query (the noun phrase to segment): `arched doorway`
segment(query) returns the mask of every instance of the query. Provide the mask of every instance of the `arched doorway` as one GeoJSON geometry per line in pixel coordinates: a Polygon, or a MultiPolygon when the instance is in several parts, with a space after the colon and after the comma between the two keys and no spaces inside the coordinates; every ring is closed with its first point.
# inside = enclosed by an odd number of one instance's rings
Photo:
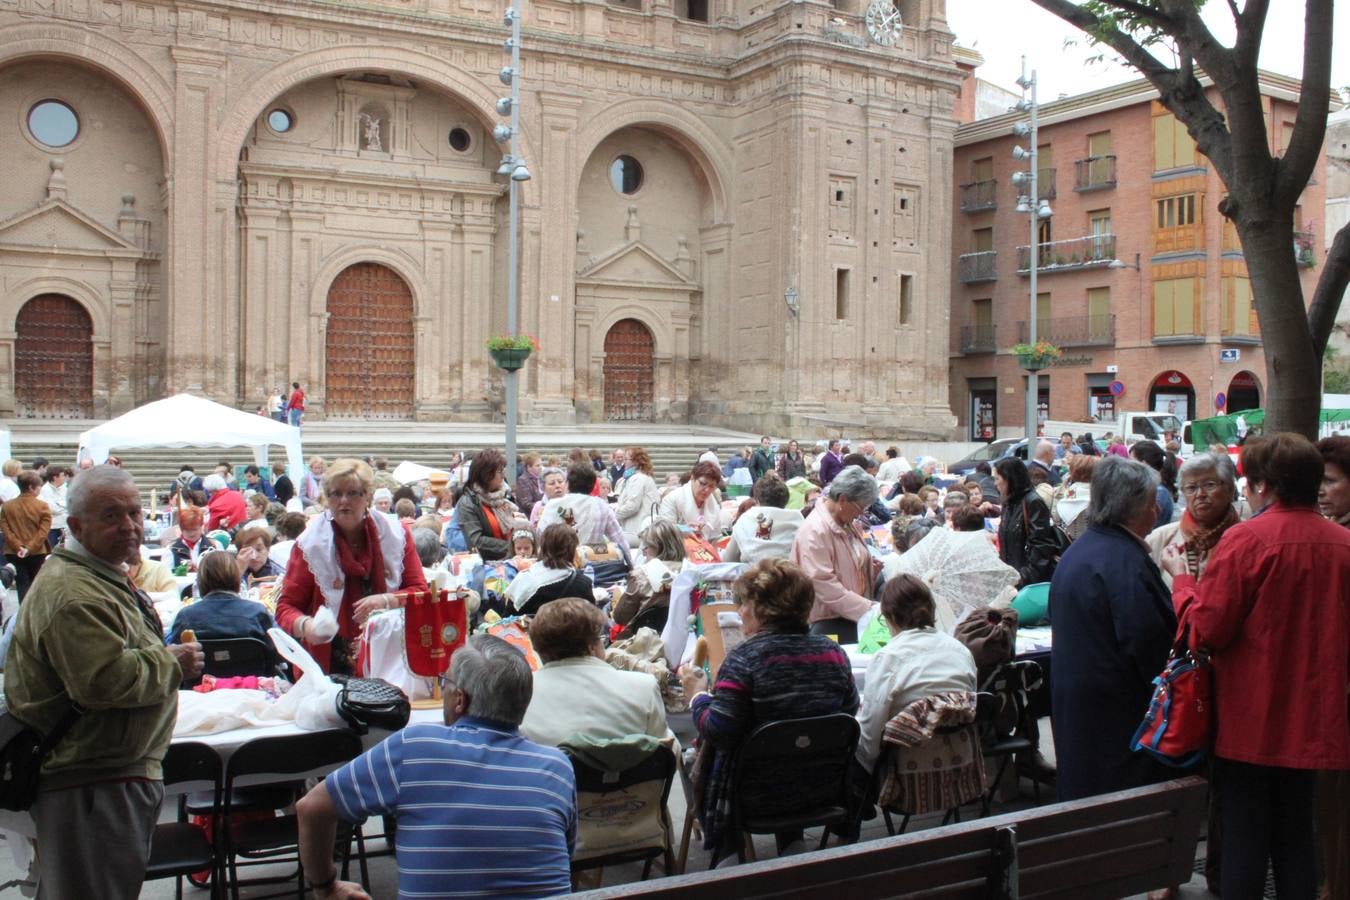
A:
{"type": "Polygon", "coordinates": [[[605,397],[605,419],[612,420],[650,421],[653,417],[654,379],[654,339],[650,330],[636,319],[623,319],[613,325],[605,336],[603,373],[605,397]]]}
{"type": "Polygon", "coordinates": [[[1230,382],[1226,394],[1226,412],[1236,412],[1259,408],[1261,403],[1260,398],[1259,386],[1254,373],[1244,370],[1237,373],[1230,382]]]}
{"type": "Polygon", "coordinates": [[[1194,386],[1188,377],[1176,370],[1170,370],[1162,373],[1154,379],[1150,387],[1148,405],[1149,411],[1155,412],[1170,413],[1184,421],[1194,419],[1196,408],[1194,386]]]}
{"type": "Polygon", "coordinates": [[[403,279],[390,268],[375,263],[358,263],[343,270],[329,288],[327,304],[326,371],[325,414],[330,418],[412,419],[414,411],[415,359],[412,293],[403,279]]]}
{"type": "Polygon", "coordinates": [[[17,417],[64,419],[93,418],[93,358],[91,318],[83,306],[72,298],[57,294],[45,294],[34,297],[25,303],[17,316],[14,363],[15,409],[17,417]]]}

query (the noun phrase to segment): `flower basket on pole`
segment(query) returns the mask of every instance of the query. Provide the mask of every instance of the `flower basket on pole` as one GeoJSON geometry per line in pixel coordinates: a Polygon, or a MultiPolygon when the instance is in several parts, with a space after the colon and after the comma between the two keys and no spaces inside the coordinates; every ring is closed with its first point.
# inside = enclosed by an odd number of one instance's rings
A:
{"type": "Polygon", "coordinates": [[[1013,346],[1010,351],[1018,357],[1021,367],[1029,371],[1038,371],[1047,367],[1063,356],[1063,351],[1049,341],[1039,340],[1034,344],[1019,343],[1013,346]]]}
{"type": "Polygon", "coordinates": [[[522,368],[532,352],[538,349],[538,344],[531,335],[500,335],[490,338],[486,343],[486,347],[495,365],[505,371],[513,372],[522,368]]]}

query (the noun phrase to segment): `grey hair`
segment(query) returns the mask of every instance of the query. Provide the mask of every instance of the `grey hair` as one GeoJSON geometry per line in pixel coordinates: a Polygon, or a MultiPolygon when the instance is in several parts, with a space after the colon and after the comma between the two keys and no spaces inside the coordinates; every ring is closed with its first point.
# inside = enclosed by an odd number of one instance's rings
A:
{"type": "Polygon", "coordinates": [[[1238,499],[1236,466],[1228,454],[1204,453],[1195,456],[1186,461],[1180,468],[1178,475],[1178,483],[1185,476],[1198,474],[1211,471],[1226,484],[1230,491],[1230,495],[1233,500],[1238,499]]]}
{"type": "Polygon", "coordinates": [[[854,465],[846,467],[839,472],[826,488],[826,496],[833,500],[847,500],[866,508],[876,501],[879,495],[877,480],[859,466],[854,465]]]}
{"type": "Polygon", "coordinates": [[[438,533],[426,528],[413,528],[412,535],[417,554],[422,565],[428,567],[436,565],[445,556],[445,549],[440,542],[440,537],[438,533]]]}
{"type": "Polygon", "coordinates": [[[1141,462],[1109,454],[1097,462],[1093,469],[1089,505],[1086,511],[1089,524],[1100,526],[1122,526],[1137,514],[1144,505],[1156,501],[1159,476],[1153,469],[1141,462]]]}
{"type": "Polygon", "coordinates": [[[388,499],[392,501],[393,497],[392,491],[386,487],[381,487],[376,489],[372,497],[372,502],[382,499],[388,499]]]}
{"type": "Polygon", "coordinates": [[[947,492],[943,500],[943,508],[946,509],[958,507],[965,505],[969,502],[969,495],[963,491],[952,489],[947,492]]]}
{"type": "Polygon", "coordinates": [[[203,488],[208,491],[213,492],[227,489],[227,483],[224,477],[217,473],[213,473],[203,480],[203,488]]]}
{"type": "Polygon", "coordinates": [[[530,667],[523,654],[501,638],[491,635],[470,635],[465,645],[454,654],[451,664],[451,681],[467,695],[467,713],[475,717],[515,726],[522,722],[532,695],[532,675],[530,667]]]}
{"type": "Polygon", "coordinates": [[[541,483],[551,475],[558,475],[566,479],[566,470],[560,467],[545,467],[541,472],[539,477],[541,483]]]}
{"type": "Polygon", "coordinates": [[[1047,449],[1053,454],[1057,444],[1047,440],[1039,440],[1035,445],[1033,457],[1039,457],[1040,454],[1047,449]]]}
{"type": "Polygon", "coordinates": [[[113,490],[125,487],[135,488],[135,483],[131,474],[123,469],[111,465],[103,464],[81,472],[71,484],[67,499],[67,514],[80,520],[85,517],[94,496],[108,490],[113,490]]]}

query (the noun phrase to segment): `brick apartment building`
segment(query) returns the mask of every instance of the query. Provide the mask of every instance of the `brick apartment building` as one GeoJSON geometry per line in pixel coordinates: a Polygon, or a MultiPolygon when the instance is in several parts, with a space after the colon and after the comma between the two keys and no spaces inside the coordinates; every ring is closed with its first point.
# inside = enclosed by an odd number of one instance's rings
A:
{"type": "MultiPolygon", "coordinates": [[[[1144,80],[1042,104],[1039,116],[1039,191],[1054,213],[1039,223],[1037,334],[1064,349],[1063,357],[1039,375],[1041,420],[1104,421],[1126,410],[1171,410],[1185,420],[1216,414],[1221,393],[1229,411],[1259,406],[1264,398],[1266,363],[1246,268],[1236,232],[1216,210],[1225,192],[1220,177],[1144,80]]],[[[1012,112],[960,125],[956,135],[951,323],[951,402],[963,435],[975,440],[1024,435],[1026,374],[1009,348],[1028,338],[1030,215],[1015,211],[1019,191],[1011,176],[1028,165],[1013,158],[1014,123],[1026,115],[1012,112]]],[[[1308,297],[1318,278],[1321,245],[1316,236],[1325,203],[1325,156],[1299,204],[1295,245],[1308,297]]],[[[1265,73],[1261,81],[1268,131],[1275,151],[1283,150],[1291,137],[1300,83],[1265,73]]],[[[968,100],[957,113],[975,109],[968,100]]]]}

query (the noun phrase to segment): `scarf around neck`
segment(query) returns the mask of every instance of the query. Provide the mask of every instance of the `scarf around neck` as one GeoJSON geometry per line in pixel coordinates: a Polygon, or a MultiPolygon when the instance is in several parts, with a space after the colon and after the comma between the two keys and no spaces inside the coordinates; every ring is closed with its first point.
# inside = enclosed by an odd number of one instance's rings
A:
{"type": "Polygon", "coordinates": [[[1207,529],[1200,526],[1189,509],[1184,510],[1180,524],[1180,531],[1188,548],[1201,555],[1207,554],[1218,542],[1226,530],[1240,521],[1237,511],[1230,505],[1226,515],[1217,525],[1207,529]]]}
{"type": "Polygon", "coordinates": [[[359,559],[344,539],[339,539],[330,511],[326,510],[312,520],[296,542],[326,604],[337,618],[344,596],[349,575],[359,582],[368,579],[372,589],[366,593],[378,593],[397,588],[402,582],[406,530],[383,515],[368,513],[363,523],[366,537],[366,551],[359,559]]]}

